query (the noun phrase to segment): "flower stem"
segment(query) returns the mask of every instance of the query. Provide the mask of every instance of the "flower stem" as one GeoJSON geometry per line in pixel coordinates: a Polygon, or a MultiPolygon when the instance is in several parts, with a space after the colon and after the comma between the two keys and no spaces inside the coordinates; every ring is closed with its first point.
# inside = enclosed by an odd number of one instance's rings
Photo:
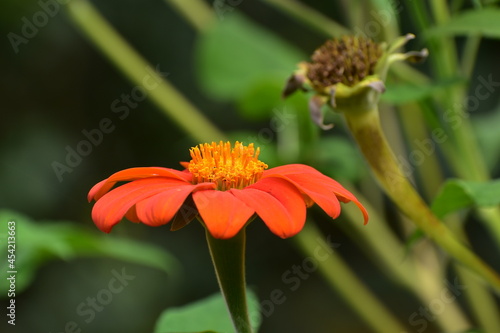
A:
{"type": "Polygon", "coordinates": [[[246,234],[244,228],[235,237],[228,239],[216,239],[207,230],[206,235],[207,241],[220,289],[223,295],[237,333],[252,333],[246,300],[245,265],[245,254],[246,234]]]}
{"type": "Polygon", "coordinates": [[[355,111],[351,110],[344,112],[348,125],[353,134],[378,181],[387,194],[398,207],[405,214],[420,228],[453,257],[464,264],[473,271],[482,277],[500,293],[500,276],[472,252],[455,238],[453,234],[432,212],[427,205],[409,182],[399,166],[390,147],[387,142],[380,126],[379,116],[377,107],[375,104],[371,109],[355,111]]]}

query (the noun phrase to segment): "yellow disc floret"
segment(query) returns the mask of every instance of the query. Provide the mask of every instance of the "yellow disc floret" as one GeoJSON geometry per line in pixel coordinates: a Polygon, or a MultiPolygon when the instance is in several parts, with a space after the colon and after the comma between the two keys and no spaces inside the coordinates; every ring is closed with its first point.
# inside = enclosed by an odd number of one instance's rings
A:
{"type": "Polygon", "coordinates": [[[260,149],[255,149],[253,143],[246,146],[237,141],[232,149],[230,142],[225,142],[220,141],[219,143],[201,144],[190,149],[190,154],[193,159],[189,162],[188,169],[193,175],[193,183],[212,182],[217,185],[217,189],[222,191],[234,188],[241,189],[254,183],[261,178],[263,172],[268,166],[264,163],[258,160],[260,149]]]}

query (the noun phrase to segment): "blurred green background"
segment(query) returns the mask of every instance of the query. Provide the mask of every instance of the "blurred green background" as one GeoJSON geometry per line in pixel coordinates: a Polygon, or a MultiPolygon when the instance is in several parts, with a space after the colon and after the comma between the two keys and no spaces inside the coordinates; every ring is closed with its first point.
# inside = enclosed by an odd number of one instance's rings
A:
{"type": "MultiPolygon", "coordinates": [[[[188,149],[196,143],[147,99],[130,108],[130,114],[122,120],[113,110],[113,102],[132,92],[135,86],[89,42],[75,26],[62,5],[33,36],[17,46],[17,53],[7,35],[12,32],[21,36],[25,18],[31,19],[42,7],[39,2],[3,0],[0,13],[0,30],[4,36],[1,48],[0,66],[2,93],[0,132],[0,206],[26,215],[42,224],[46,221],[71,221],[91,233],[100,234],[90,219],[91,206],[85,198],[93,184],[122,169],[138,166],[161,166],[179,168],[178,162],[189,160],[188,149]],[[84,132],[98,128],[103,118],[110,118],[113,127],[70,172],[56,175],[53,162],[65,163],[69,147],[74,150],[86,138],[84,132]]],[[[4,315],[0,324],[1,332],[65,332],[67,322],[75,321],[82,332],[153,332],[155,322],[164,309],[189,303],[219,291],[206,246],[203,228],[196,222],[177,232],[170,232],[168,226],[152,228],[125,222],[116,226],[111,235],[150,243],[168,251],[180,261],[182,267],[178,279],[156,268],[100,256],[48,261],[41,265],[31,285],[16,296],[17,322],[15,329],[7,324],[4,315]],[[77,311],[78,306],[107,286],[115,271],[123,270],[136,277],[87,323],[77,311]]],[[[153,66],[168,74],[167,78],[216,125],[230,136],[245,142],[252,136],[264,135],[270,126],[269,100],[284,108],[278,94],[296,60],[302,60],[327,38],[263,1],[226,1],[224,9],[217,17],[220,23],[231,24],[232,19],[242,17],[293,46],[293,52],[276,73],[272,72],[269,79],[243,91],[237,86],[238,78],[227,87],[210,87],[219,77],[210,77],[214,60],[203,54],[209,50],[193,27],[166,1],[98,0],[93,3],[125,39],[153,66]],[[270,95],[259,105],[260,97],[266,94],[270,95]]],[[[285,291],[286,301],[276,307],[269,318],[264,317],[261,332],[332,332],[367,332],[366,326],[325,283],[319,274],[312,272],[294,292],[282,278],[283,273],[302,262],[304,257],[295,250],[289,240],[280,240],[257,220],[248,227],[247,282],[261,300],[269,299],[273,289],[285,291]]],[[[342,217],[330,224],[325,215],[313,209],[319,226],[340,246],[336,249],[347,261],[358,275],[403,322],[422,305],[413,296],[382,274],[336,224],[351,223],[342,217]]],[[[320,135],[330,140],[340,140],[338,153],[326,152],[323,160],[338,163],[341,176],[359,184],[374,200],[386,204],[377,190],[337,117],[333,116],[336,126],[334,130],[320,135]]],[[[493,142],[493,147],[484,145],[494,176],[498,177],[500,172],[498,149],[498,93],[480,103],[474,118],[491,117],[483,121],[485,142],[493,142]]],[[[496,66],[500,49],[498,41],[484,40],[479,51],[479,59],[473,77],[500,77],[500,67],[496,66]]],[[[477,251],[500,270],[496,256],[488,257],[490,243],[482,226],[474,222],[469,229],[477,251]]],[[[345,2],[315,0],[306,4],[341,23],[347,24],[348,19],[341,14],[345,2]]],[[[399,25],[404,33],[417,31],[402,0],[399,25]]],[[[264,154],[281,161],[275,156],[277,137],[261,138],[264,154]]],[[[251,77],[252,65],[235,57],[233,65],[251,77]]],[[[419,38],[409,46],[415,49],[425,46],[425,40],[419,38]]],[[[18,251],[22,251],[23,233],[18,233],[18,251]]],[[[219,2],[205,1],[214,12],[219,2]]],[[[305,98],[297,97],[295,104],[307,103],[305,98]]],[[[312,137],[318,135],[315,129],[307,129],[312,137]]],[[[424,63],[418,69],[426,71],[429,65],[424,63]]],[[[431,321],[427,332],[434,331],[431,321]]]]}

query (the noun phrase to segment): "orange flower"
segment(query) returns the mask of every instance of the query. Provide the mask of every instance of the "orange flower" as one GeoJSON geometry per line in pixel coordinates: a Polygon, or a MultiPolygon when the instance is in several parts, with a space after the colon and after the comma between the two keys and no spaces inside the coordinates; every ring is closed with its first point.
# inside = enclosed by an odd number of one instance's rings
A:
{"type": "Polygon", "coordinates": [[[303,228],[306,216],[306,208],[316,203],[332,218],[337,218],[341,210],[339,200],[346,203],[352,201],[361,209],[366,225],[368,218],[367,211],[355,197],[337,182],[309,166],[298,164],[285,165],[267,170],[267,165],[258,160],[259,148],[255,149],[252,143],[246,147],[237,141],[232,149],[230,142],[221,143],[202,144],[190,150],[192,161],[181,163],[187,169],[183,171],[158,167],[146,167],[132,168],[117,172],[94,186],[88,194],[88,201],[96,200],[92,213],[92,219],[100,230],[107,232],[124,217],[133,222],[140,222],[152,226],[159,226],[174,220],[173,230],[188,224],[197,214],[213,237],[223,239],[234,237],[256,213],[273,233],[283,238],[294,236],[303,228]],[[130,182],[113,189],[116,182],[130,182]],[[195,214],[186,214],[183,209],[189,211],[195,214]]]}

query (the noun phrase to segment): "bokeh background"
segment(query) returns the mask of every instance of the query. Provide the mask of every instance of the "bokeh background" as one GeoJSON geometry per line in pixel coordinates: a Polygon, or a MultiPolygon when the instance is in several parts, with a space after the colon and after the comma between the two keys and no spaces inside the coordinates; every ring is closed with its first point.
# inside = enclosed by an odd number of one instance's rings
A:
{"type": "MultiPolygon", "coordinates": [[[[0,133],[0,206],[25,215],[41,224],[57,221],[79,225],[90,233],[100,234],[90,219],[91,204],[87,202],[86,195],[91,186],[116,171],[134,166],[161,166],[179,168],[178,162],[188,160],[188,149],[197,143],[147,99],[139,102],[122,121],[112,110],[112,103],[124,94],[130,94],[134,86],[76,27],[63,5],[32,37],[14,48],[8,36],[11,32],[21,35],[25,17],[30,20],[42,8],[39,2],[3,0],[0,12],[0,30],[4,36],[0,45],[0,79],[2,90],[0,133]],[[110,118],[114,127],[72,170],[58,177],[54,169],[54,162],[66,163],[67,147],[75,148],[85,137],[82,131],[96,129],[103,118],[110,118]]],[[[176,279],[163,271],[143,265],[100,256],[87,256],[48,260],[38,267],[33,282],[16,296],[17,324],[15,328],[7,325],[4,315],[0,324],[1,332],[65,332],[67,322],[75,321],[83,332],[152,332],[159,314],[167,308],[186,304],[217,292],[218,288],[206,246],[203,228],[196,222],[179,231],[171,232],[168,226],[152,228],[125,222],[115,227],[112,235],[155,245],[171,253],[181,264],[180,277],[176,279]],[[115,272],[123,269],[135,278],[88,323],[76,311],[79,304],[104,289],[115,272]]],[[[229,135],[244,141],[270,126],[271,110],[252,113],[260,107],[246,108],[241,106],[241,93],[234,91],[235,99],[214,93],[204,60],[202,38],[168,1],[99,0],[92,2],[125,39],[153,66],[168,74],[167,79],[215,124],[229,135]]],[[[281,240],[257,220],[248,227],[247,281],[262,301],[269,298],[274,289],[284,290],[286,301],[278,305],[268,318],[264,317],[261,332],[368,332],[368,328],[327,285],[318,272],[311,273],[294,292],[282,278],[283,273],[302,263],[304,256],[297,252],[290,240],[281,240]]],[[[353,222],[341,217],[332,223],[321,212],[311,209],[321,229],[340,245],[337,249],[358,275],[403,322],[422,305],[413,296],[392,281],[367,257],[338,224],[353,222]]],[[[325,36],[282,12],[265,1],[223,1],[225,12],[215,13],[218,2],[206,1],[222,25],[240,16],[294,48],[299,54],[308,55],[325,40],[325,36]]],[[[374,184],[339,118],[332,117],[337,122],[334,130],[320,134],[309,128],[312,134],[338,141],[339,153],[327,151],[324,155],[348,173],[342,174],[395,218],[395,213],[374,184]]],[[[483,40],[474,76],[500,78],[498,63],[499,43],[494,40],[483,40]]],[[[485,230],[471,218],[469,230],[479,254],[500,269],[485,230]]],[[[343,13],[349,2],[310,0],[307,5],[342,24],[350,23],[343,13]]],[[[498,113],[498,93],[482,102],[472,118],[493,117],[498,113]]],[[[398,4],[401,31],[405,33],[418,31],[409,15],[405,0],[398,4]]],[[[263,154],[273,158],[279,148],[277,135],[264,140],[263,154]]],[[[271,100],[287,77],[281,73],[271,73],[271,100]]],[[[499,174],[498,152],[492,149],[488,154],[494,176],[499,174]]],[[[416,50],[425,46],[425,39],[419,38],[408,46],[416,50]]],[[[234,62],[244,71],[253,69],[245,61],[235,58],[234,62]]],[[[486,141],[499,142],[495,133],[485,129],[486,141]]],[[[18,252],[23,251],[23,233],[18,233],[18,252]]],[[[422,64],[417,69],[427,72],[429,64],[422,64]]],[[[295,69],[287,64],[289,74],[295,69]]],[[[434,329],[431,321],[427,333],[434,329]]],[[[363,1],[352,1],[362,7],[363,1]]],[[[258,92],[265,94],[267,90],[259,88],[258,92]]]]}

